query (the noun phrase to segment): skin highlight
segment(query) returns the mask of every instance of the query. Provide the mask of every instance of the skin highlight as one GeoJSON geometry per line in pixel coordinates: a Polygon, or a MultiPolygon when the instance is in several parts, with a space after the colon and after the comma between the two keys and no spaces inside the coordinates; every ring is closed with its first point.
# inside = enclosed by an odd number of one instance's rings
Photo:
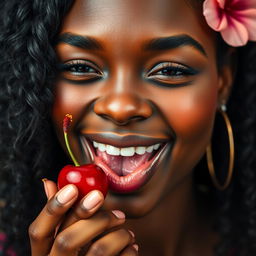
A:
{"type": "MultiPolygon", "coordinates": [[[[106,1],[42,0],[0,1],[1,10],[0,51],[1,59],[0,124],[0,181],[0,256],[14,252],[18,256],[28,255],[35,256],[75,256],[104,255],[132,256],[141,255],[186,256],[198,255],[213,256],[256,255],[255,239],[256,206],[256,154],[255,112],[256,92],[256,44],[250,40],[245,46],[233,48],[226,44],[221,33],[212,31],[206,24],[202,13],[205,0],[157,1],[110,0],[106,1]],[[96,164],[100,164],[109,177],[121,181],[125,186],[109,193],[107,200],[97,191],[92,191],[78,203],[76,187],[60,190],[56,183],[60,169],[72,163],[65,149],[61,126],[63,115],[53,117],[53,103],[60,105],[60,110],[76,108],[76,119],[71,132],[72,146],[81,163],[94,162],[93,158],[95,154],[91,140],[113,145],[117,147],[153,145],[163,139],[168,148],[160,147],[161,151],[154,149],[153,157],[161,155],[156,165],[145,174],[145,168],[152,160],[146,162],[137,170],[133,167],[148,158],[151,153],[140,154],[146,147],[141,147],[133,157],[110,156],[117,148],[108,153],[97,151],[96,164]],[[225,191],[219,191],[212,182],[207,165],[203,144],[211,140],[215,169],[219,182],[223,185],[228,173],[230,147],[226,124],[217,108],[225,103],[234,134],[235,149],[234,168],[231,182],[225,191]],[[125,177],[116,175],[108,168],[107,163],[118,173],[134,171],[125,177]],[[135,183],[130,178],[143,173],[142,179],[135,177],[135,183]],[[71,6],[77,11],[71,15],[71,6]],[[202,121],[202,133],[198,131],[202,121]],[[107,164],[100,162],[105,157],[107,164]],[[191,166],[184,164],[189,159],[191,166]],[[114,168],[121,165],[123,160],[123,168],[114,168]],[[232,94],[228,96],[232,85],[232,94]],[[211,89],[213,98],[209,98],[211,89]]],[[[235,8],[244,1],[236,1],[235,8]]]]}
{"type": "Polygon", "coordinates": [[[97,42],[98,48],[90,49],[80,45],[76,46],[60,41],[56,46],[56,51],[61,64],[78,62],[91,66],[89,74],[77,74],[69,70],[61,71],[56,86],[52,117],[60,142],[65,150],[63,138],[61,137],[62,119],[66,113],[72,113],[74,122],[71,127],[69,137],[72,149],[78,160],[82,164],[89,162],[80,141],[80,135],[103,133],[125,135],[135,134],[166,138],[173,144],[162,161],[151,179],[139,190],[126,195],[109,193],[103,205],[104,210],[118,209],[124,211],[128,218],[126,225],[135,232],[141,248],[141,255],[155,255],[160,252],[164,255],[186,255],[187,251],[191,250],[202,255],[211,255],[212,246],[216,242],[217,236],[210,232],[210,222],[200,218],[195,203],[192,175],[193,168],[205,153],[205,149],[210,140],[216,111],[221,102],[227,99],[231,84],[230,68],[226,68],[225,72],[218,72],[216,64],[216,47],[213,33],[206,26],[201,17],[188,6],[185,1],[172,1],[162,0],[156,6],[156,1],[107,1],[87,1],[77,0],[64,20],[60,34],[87,36],[97,42]],[[147,49],[146,45],[154,39],[173,37],[185,35],[195,40],[202,48],[203,52],[190,44],[168,49],[147,49]],[[159,63],[170,63],[175,66],[190,67],[196,73],[175,74],[170,78],[160,72],[159,63]],[[154,248],[150,248],[152,234],[157,229],[162,231],[164,227],[168,227],[163,237],[154,238],[154,248]],[[197,244],[197,235],[193,240],[191,234],[197,228],[199,236],[205,239],[205,247],[197,244]],[[180,12],[187,16],[186,21],[181,17],[180,12]],[[157,226],[151,220],[157,220],[157,226]],[[184,245],[182,249],[178,248],[180,244],[184,245]]]}

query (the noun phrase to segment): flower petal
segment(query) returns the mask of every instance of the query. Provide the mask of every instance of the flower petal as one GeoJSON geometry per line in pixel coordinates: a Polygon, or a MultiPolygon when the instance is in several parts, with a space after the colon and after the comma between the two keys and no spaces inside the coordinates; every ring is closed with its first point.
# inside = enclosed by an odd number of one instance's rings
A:
{"type": "Polygon", "coordinates": [[[225,30],[221,31],[221,34],[224,40],[225,41],[230,45],[235,47],[238,46],[242,46],[246,44],[249,38],[248,32],[246,28],[242,23],[231,17],[229,19],[229,24],[227,28],[225,30]]]}
{"type": "Polygon", "coordinates": [[[246,9],[251,8],[256,8],[256,1],[254,0],[237,0],[239,1],[244,5],[246,9]]]}
{"type": "Polygon", "coordinates": [[[213,29],[217,31],[219,31],[226,28],[227,24],[226,18],[223,14],[223,10],[220,9],[216,1],[217,0],[206,0],[203,5],[203,13],[209,26],[213,29]]]}
{"type": "Polygon", "coordinates": [[[230,9],[234,11],[235,10],[243,10],[248,8],[248,4],[245,2],[251,2],[251,0],[250,1],[244,0],[230,0],[230,4],[228,6],[230,9]]]}
{"type": "Polygon", "coordinates": [[[225,4],[226,0],[216,0],[221,8],[224,9],[225,8],[225,4]]]}
{"type": "Polygon", "coordinates": [[[256,1],[254,0],[232,0],[232,6],[236,6],[236,8],[240,6],[239,10],[240,8],[241,10],[244,9],[256,8],[256,1]]]}
{"type": "Polygon", "coordinates": [[[248,10],[238,11],[236,13],[239,21],[244,24],[244,25],[247,29],[249,34],[249,40],[251,40],[255,41],[256,39],[256,9],[246,9],[248,10]]]}
{"type": "Polygon", "coordinates": [[[226,29],[227,25],[228,27],[228,21],[227,16],[228,15],[224,14],[222,16],[222,20],[221,18],[220,23],[217,29],[215,30],[220,31],[221,31],[225,29],[226,29]]]}

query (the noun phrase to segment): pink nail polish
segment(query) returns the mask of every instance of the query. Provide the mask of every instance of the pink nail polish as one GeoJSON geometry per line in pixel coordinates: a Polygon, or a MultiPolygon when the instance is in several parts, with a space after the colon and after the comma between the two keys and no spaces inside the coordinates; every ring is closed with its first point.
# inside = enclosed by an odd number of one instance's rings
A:
{"type": "Polygon", "coordinates": [[[125,219],[125,214],[121,211],[117,210],[113,210],[112,213],[119,219],[125,219]]]}
{"type": "Polygon", "coordinates": [[[74,186],[72,185],[68,185],[66,186],[58,192],[57,199],[60,204],[65,204],[72,200],[77,194],[77,192],[74,186]]]}
{"type": "Polygon", "coordinates": [[[132,236],[133,237],[135,237],[135,235],[133,231],[129,230],[128,230],[132,236]]]}
{"type": "Polygon", "coordinates": [[[102,201],[103,197],[103,196],[99,191],[95,190],[93,191],[91,191],[85,198],[82,203],[84,208],[87,210],[90,210],[94,208],[102,201]]]}
{"type": "Polygon", "coordinates": [[[137,244],[134,244],[132,245],[137,252],[139,248],[139,246],[137,244]]]}

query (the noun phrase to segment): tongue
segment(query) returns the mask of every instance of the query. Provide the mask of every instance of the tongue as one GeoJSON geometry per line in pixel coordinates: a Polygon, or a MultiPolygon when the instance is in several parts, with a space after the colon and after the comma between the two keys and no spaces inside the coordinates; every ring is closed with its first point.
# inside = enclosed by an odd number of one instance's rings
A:
{"type": "Polygon", "coordinates": [[[128,157],[120,156],[121,155],[117,156],[110,155],[105,152],[102,152],[97,149],[97,156],[99,156],[111,169],[113,171],[118,175],[121,176],[125,176],[132,172],[137,168],[146,162],[147,162],[150,157],[153,153],[147,153],[147,152],[142,155],[135,154],[132,156],[126,156],[128,157]]]}

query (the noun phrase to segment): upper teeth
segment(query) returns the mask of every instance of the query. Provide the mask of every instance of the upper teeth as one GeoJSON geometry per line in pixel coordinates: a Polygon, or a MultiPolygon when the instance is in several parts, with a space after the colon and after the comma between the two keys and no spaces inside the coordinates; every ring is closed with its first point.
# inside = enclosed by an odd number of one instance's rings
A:
{"type": "Polygon", "coordinates": [[[113,155],[118,156],[118,155],[125,156],[132,156],[136,153],[137,154],[142,155],[146,152],[150,153],[154,150],[157,150],[160,146],[160,144],[157,144],[146,147],[144,146],[130,147],[120,148],[112,146],[113,145],[104,144],[93,141],[93,143],[94,147],[99,149],[101,152],[105,152],[106,151],[109,155],[113,155]]]}

